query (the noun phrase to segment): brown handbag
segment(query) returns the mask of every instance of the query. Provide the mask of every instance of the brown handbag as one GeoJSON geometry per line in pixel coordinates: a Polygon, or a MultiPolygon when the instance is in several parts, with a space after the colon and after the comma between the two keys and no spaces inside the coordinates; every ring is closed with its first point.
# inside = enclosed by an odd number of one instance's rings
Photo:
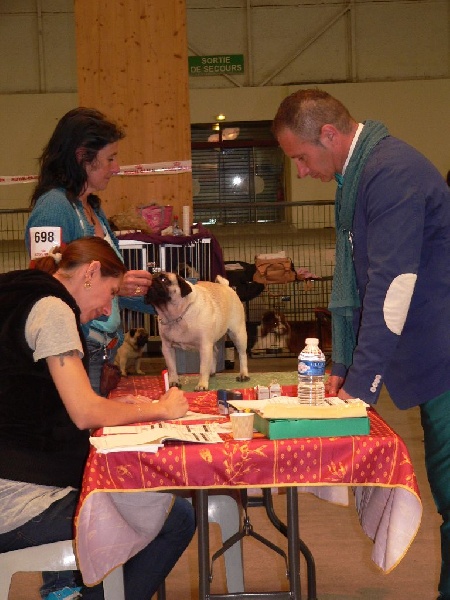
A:
{"type": "Polygon", "coordinates": [[[289,258],[273,258],[269,259],[255,258],[255,262],[256,270],[253,279],[256,282],[261,283],[266,285],[271,284],[283,284],[292,282],[296,280],[296,274],[292,260],[289,258]]]}
{"type": "Polygon", "coordinates": [[[121,378],[121,373],[119,367],[109,362],[105,361],[101,368],[100,387],[100,391],[101,395],[107,397],[112,390],[116,388],[121,378]]]}

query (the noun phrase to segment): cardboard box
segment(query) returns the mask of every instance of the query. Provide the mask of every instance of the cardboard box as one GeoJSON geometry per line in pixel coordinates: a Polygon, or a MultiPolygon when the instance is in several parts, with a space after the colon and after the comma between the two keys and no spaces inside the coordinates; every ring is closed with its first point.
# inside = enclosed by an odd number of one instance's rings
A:
{"type": "Polygon", "coordinates": [[[332,419],[265,419],[255,412],[254,426],[256,430],[262,433],[271,440],[308,437],[338,437],[352,435],[368,435],[370,431],[370,422],[369,417],[363,417],[332,419]]]}

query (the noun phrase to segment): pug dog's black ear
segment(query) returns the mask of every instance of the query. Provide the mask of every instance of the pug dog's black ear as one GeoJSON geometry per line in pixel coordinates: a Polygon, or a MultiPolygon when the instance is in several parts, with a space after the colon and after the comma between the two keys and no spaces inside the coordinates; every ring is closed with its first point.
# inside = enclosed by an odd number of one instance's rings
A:
{"type": "Polygon", "coordinates": [[[177,274],[177,279],[180,290],[181,297],[185,297],[186,296],[192,292],[192,289],[188,282],[177,274]]]}
{"type": "Polygon", "coordinates": [[[136,330],[137,329],[133,328],[129,330],[129,333],[131,337],[134,337],[136,332],[136,330]]]}

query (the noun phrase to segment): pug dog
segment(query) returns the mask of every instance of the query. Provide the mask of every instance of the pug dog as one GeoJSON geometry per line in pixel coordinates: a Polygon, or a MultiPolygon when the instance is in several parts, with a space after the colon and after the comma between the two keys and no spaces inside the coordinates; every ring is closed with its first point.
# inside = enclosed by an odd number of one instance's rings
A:
{"type": "Polygon", "coordinates": [[[190,283],[176,273],[162,272],[153,277],[152,283],[145,297],[145,302],[153,305],[158,316],[160,337],[162,341],[162,350],[168,371],[169,385],[181,387],[176,365],[175,348],[200,351],[200,376],[195,391],[208,390],[210,375],[214,375],[216,370],[218,351],[217,343],[225,334],[229,335],[237,350],[239,358],[240,374],[236,381],[248,381],[247,352],[247,336],[244,307],[236,293],[230,286],[227,279],[217,276],[216,282],[200,281],[195,284],[190,283]]]}
{"type": "Polygon", "coordinates": [[[141,375],[145,374],[140,367],[145,345],[147,344],[149,336],[148,332],[142,328],[132,328],[125,334],[124,341],[118,350],[114,362],[120,369],[122,376],[126,377],[128,373],[128,368],[134,367],[134,373],[141,375]]]}

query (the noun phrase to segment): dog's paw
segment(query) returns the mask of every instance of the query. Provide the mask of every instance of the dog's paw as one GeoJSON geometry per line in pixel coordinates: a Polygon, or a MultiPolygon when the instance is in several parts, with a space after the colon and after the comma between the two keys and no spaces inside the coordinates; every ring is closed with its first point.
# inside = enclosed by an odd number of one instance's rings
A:
{"type": "Polygon", "coordinates": [[[250,377],[246,375],[238,375],[240,376],[236,377],[236,381],[240,382],[249,381],[250,379],[250,377]]]}
{"type": "Polygon", "coordinates": [[[141,370],[137,370],[136,373],[136,374],[140,375],[144,375],[146,374],[145,372],[141,370]]]}
{"type": "Polygon", "coordinates": [[[121,371],[121,376],[123,377],[127,377],[128,375],[126,371],[121,371]]]}
{"type": "Polygon", "coordinates": [[[208,386],[198,385],[193,389],[196,391],[208,391],[208,386]]]}

